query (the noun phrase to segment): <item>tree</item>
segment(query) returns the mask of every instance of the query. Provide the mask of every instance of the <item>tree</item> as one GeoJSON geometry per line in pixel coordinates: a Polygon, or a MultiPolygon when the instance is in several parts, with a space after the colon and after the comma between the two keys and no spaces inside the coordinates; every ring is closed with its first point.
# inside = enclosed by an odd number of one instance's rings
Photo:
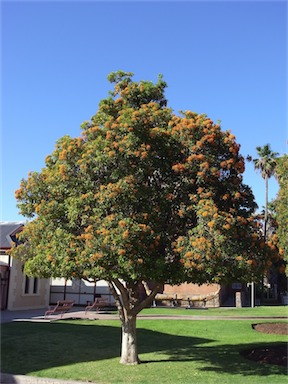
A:
{"type": "Polygon", "coordinates": [[[279,184],[279,191],[275,200],[274,199],[274,203],[276,214],[277,229],[276,230],[279,246],[279,252],[280,256],[277,263],[278,269],[277,268],[278,276],[277,274],[278,280],[277,281],[280,293],[287,292],[287,280],[286,271],[288,248],[288,241],[287,237],[288,227],[288,156],[284,155],[277,159],[276,174],[277,179],[279,184]]]}
{"type": "MultiPolygon", "coordinates": [[[[286,240],[287,226],[287,207],[283,201],[279,197],[282,188],[280,188],[277,198],[271,202],[268,203],[268,211],[266,235],[266,240],[269,246],[277,249],[271,261],[272,262],[271,266],[267,272],[267,278],[269,283],[273,290],[273,294],[275,294],[275,298],[280,298],[280,294],[284,291],[287,291],[287,281],[285,271],[287,262],[284,258],[284,245],[286,240]],[[276,208],[280,202],[281,206],[281,210],[277,216],[276,208]],[[286,216],[286,228],[285,225],[285,214],[286,216]],[[278,217],[279,225],[277,221],[277,217],[278,217]]],[[[265,215],[264,209],[256,218],[263,222],[265,215]]],[[[277,169],[280,159],[277,159],[277,166],[275,172],[278,180],[277,169]]]]}
{"type": "Polygon", "coordinates": [[[184,281],[197,283],[257,280],[263,269],[267,268],[271,251],[264,241],[257,222],[252,215],[256,205],[250,188],[242,183],[242,174],[244,170],[244,159],[239,153],[239,146],[230,132],[222,132],[220,127],[205,115],[187,111],[178,116],[168,108],[164,93],[166,84],[160,75],[157,84],[147,81],[133,82],[131,73],[119,72],[110,74],[108,78],[115,86],[107,98],[101,101],[97,113],[82,125],[83,134],[80,138],[63,137],[58,141],[54,152],[46,158],[46,166],[39,172],[30,173],[27,180],[23,179],[16,195],[21,213],[31,219],[21,234],[22,245],[12,249],[12,254],[24,260],[26,273],[37,276],[88,279],[103,279],[107,281],[115,298],[122,324],[122,341],[121,364],[139,364],[136,339],[136,315],[145,307],[150,305],[164,283],[179,284],[184,281]],[[146,297],[140,297],[141,287],[146,289],[146,297]]]}
{"type": "Polygon", "coordinates": [[[267,227],[268,217],[268,181],[271,176],[275,174],[275,170],[277,162],[276,161],[278,154],[277,152],[273,152],[270,147],[270,144],[267,144],[262,147],[258,146],[256,148],[259,158],[251,159],[250,155],[248,159],[253,161],[255,170],[260,170],[262,176],[265,181],[265,205],[264,226],[264,237],[266,238],[267,227]]]}
{"type": "Polygon", "coordinates": [[[288,156],[285,155],[277,159],[276,174],[277,179],[279,183],[279,191],[277,197],[275,201],[276,211],[276,219],[278,226],[277,233],[279,238],[279,242],[280,246],[287,257],[288,249],[288,240],[287,236],[288,230],[288,156]]]}

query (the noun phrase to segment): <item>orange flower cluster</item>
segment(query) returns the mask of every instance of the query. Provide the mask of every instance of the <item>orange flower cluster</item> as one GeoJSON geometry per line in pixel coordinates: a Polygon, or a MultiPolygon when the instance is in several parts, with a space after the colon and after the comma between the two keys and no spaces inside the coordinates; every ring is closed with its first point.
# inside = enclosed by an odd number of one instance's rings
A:
{"type": "Polygon", "coordinates": [[[167,200],[173,200],[175,198],[174,194],[170,193],[166,195],[167,200]]]}
{"type": "Polygon", "coordinates": [[[148,155],[149,152],[151,148],[151,146],[147,144],[141,144],[141,145],[138,149],[133,152],[135,156],[141,158],[141,159],[145,159],[148,155]]]}
{"type": "Polygon", "coordinates": [[[105,236],[109,234],[109,230],[106,228],[104,227],[100,229],[100,234],[103,236],[105,236]]]}
{"type": "Polygon", "coordinates": [[[203,161],[205,158],[206,157],[202,154],[195,154],[193,153],[187,157],[187,162],[191,163],[195,161],[203,161]]]}
{"type": "Polygon", "coordinates": [[[59,156],[59,160],[66,160],[67,152],[64,148],[60,153],[59,156]]]}
{"type": "Polygon", "coordinates": [[[93,261],[91,262],[97,261],[103,257],[104,256],[103,253],[97,252],[93,254],[90,260],[90,262],[93,261]]]}
{"type": "Polygon", "coordinates": [[[66,166],[64,164],[60,164],[59,169],[60,174],[64,179],[66,175],[66,166]]]}
{"type": "Polygon", "coordinates": [[[87,240],[92,240],[93,238],[93,234],[91,233],[84,233],[86,234],[82,233],[80,236],[80,238],[87,240]]]}
{"type": "Polygon", "coordinates": [[[185,164],[178,163],[178,164],[173,165],[172,168],[175,173],[180,173],[184,172],[186,168],[185,164]]]}
{"type": "Polygon", "coordinates": [[[126,222],[124,220],[120,220],[118,224],[121,228],[125,228],[126,226],[126,222]]]}

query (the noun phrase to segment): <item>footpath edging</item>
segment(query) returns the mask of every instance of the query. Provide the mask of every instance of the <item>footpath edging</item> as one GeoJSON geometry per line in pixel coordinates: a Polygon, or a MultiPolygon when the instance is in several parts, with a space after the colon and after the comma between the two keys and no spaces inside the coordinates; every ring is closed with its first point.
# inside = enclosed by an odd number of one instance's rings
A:
{"type": "Polygon", "coordinates": [[[14,375],[10,374],[0,373],[0,383],[3,384],[86,384],[90,382],[88,381],[68,381],[55,379],[47,378],[43,378],[31,376],[19,375],[14,375]]]}

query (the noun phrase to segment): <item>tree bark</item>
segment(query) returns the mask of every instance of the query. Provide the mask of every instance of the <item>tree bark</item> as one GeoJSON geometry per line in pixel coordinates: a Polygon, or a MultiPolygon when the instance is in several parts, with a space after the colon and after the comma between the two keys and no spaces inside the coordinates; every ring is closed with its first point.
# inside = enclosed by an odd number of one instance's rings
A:
{"type": "Polygon", "coordinates": [[[129,284],[124,284],[117,279],[115,279],[108,282],[114,297],[117,304],[119,316],[122,324],[122,342],[120,363],[127,365],[136,365],[140,363],[140,360],[138,356],[136,334],[136,322],[138,313],[149,304],[151,304],[156,295],[159,291],[161,285],[157,284],[153,291],[150,291],[148,296],[142,301],[139,298],[139,283],[129,284]]]}
{"type": "Polygon", "coordinates": [[[266,242],[267,235],[267,231],[268,213],[268,177],[266,174],[265,179],[265,206],[264,223],[264,238],[266,242]]]}
{"type": "Polygon", "coordinates": [[[122,339],[121,358],[120,363],[127,365],[136,365],[140,363],[140,360],[138,356],[136,336],[136,316],[130,316],[122,320],[122,339]]]}

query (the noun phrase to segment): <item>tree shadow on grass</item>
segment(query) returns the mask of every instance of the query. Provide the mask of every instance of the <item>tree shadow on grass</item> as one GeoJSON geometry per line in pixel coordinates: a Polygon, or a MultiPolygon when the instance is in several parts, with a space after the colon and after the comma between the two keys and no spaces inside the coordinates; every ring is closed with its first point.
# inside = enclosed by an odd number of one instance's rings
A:
{"type": "MultiPolygon", "coordinates": [[[[80,324],[79,321],[74,323],[70,322],[40,323],[26,322],[5,324],[2,328],[2,372],[18,374],[25,374],[55,367],[71,365],[83,362],[100,361],[120,357],[121,332],[119,327],[88,322],[80,324]]],[[[221,373],[261,376],[280,374],[285,374],[285,367],[273,365],[263,365],[252,362],[240,355],[241,350],[257,347],[263,347],[264,343],[234,345],[211,345],[215,340],[198,337],[179,336],[145,329],[137,328],[137,334],[140,358],[143,354],[143,363],[184,362],[200,362],[199,370],[221,373]],[[145,360],[144,354],[159,353],[159,360],[145,360]],[[162,357],[167,355],[167,359],[162,357]]]]}
{"type": "Polygon", "coordinates": [[[234,345],[228,344],[208,346],[215,340],[199,339],[196,343],[194,338],[182,336],[169,335],[157,332],[150,335],[148,339],[152,346],[146,345],[148,336],[140,329],[138,333],[139,349],[141,353],[146,353],[158,351],[168,357],[157,360],[149,360],[141,359],[142,363],[146,364],[163,362],[198,362],[202,365],[199,369],[200,371],[220,373],[239,374],[246,376],[250,375],[263,376],[279,374],[282,375],[287,373],[286,367],[276,365],[262,364],[249,360],[242,355],[243,351],[251,349],[281,346],[287,347],[287,343],[283,342],[259,343],[246,343],[234,345]],[[162,348],[158,347],[161,343],[162,348]],[[140,342],[143,337],[143,343],[140,342]],[[157,342],[158,338],[162,339],[157,342]]]}
{"type": "Polygon", "coordinates": [[[276,342],[274,343],[264,343],[244,344],[235,346],[231,345],[221,345],[210,347],[206,346],[200,348],[196,346],[192,348],[191,347],[175,349],[173,347],[166,351],[162,350],[161,354],[171,355],[167,359],[151,360],[140,360],[146,364],[164,362],[198,362],[202,365],[199,369],[199,371],[221,373],[236,374],[246,376],[254,376],[283,375],[287,374],[287,368],[282,366],[266,364],[262,364],[245,358],[242,354],[242,351],[259,348],[264,349],[270,347],[283,347],[287,348],[287,343],[282,343],[276,342]]]}

